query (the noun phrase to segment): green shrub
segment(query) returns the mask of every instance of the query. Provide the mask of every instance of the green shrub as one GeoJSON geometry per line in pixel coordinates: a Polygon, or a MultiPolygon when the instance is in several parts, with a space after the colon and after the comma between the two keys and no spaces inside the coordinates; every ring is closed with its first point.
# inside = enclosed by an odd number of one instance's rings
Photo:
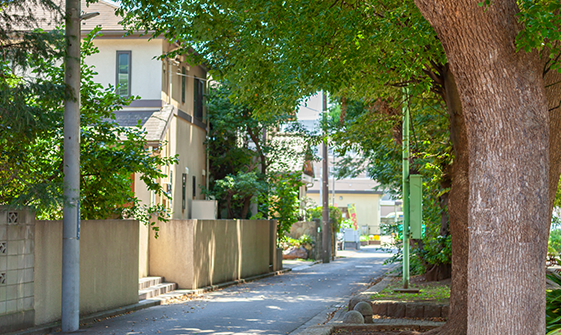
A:
{"type": "Polygon", "coordinates": [[[346,219],[342,221],[341,226],[340,228],[349,229],[353,229],[353,226],[352,219],[346,219]]]}
{"type": "MultiPolygon", "coordinates": [[[[329,206],[329,217],[332,221],[332,230],[339,233],[342,225],[342,211],[338,208],[333,206],[329,206]]],[[[309,222],[313,219],[322,219],[322,208],[320,205],[319,207],[311,208],[307,209],[307,213],[306,218],[309,222]]]]}
{"type": "MultiPolygon", "coordinates": [[[[561,288],[556,290],[546,290],[546,327],[547,335],[558,333],[558,330],[561,329],[561,288]]],[[[559,285],[561,285],[561,278],[558,274],[548,273],[547,278],[559,285]]]]}
{"type": "Polygon", "coordinates": [[[561,230],[559,229],[552,229],[549,236],[548,245],[549,246],[554,250],[556,254],[560,254],[561,252],[561,230]]]}
{"type": "Polygon", "coordinates": [[[309,235],[305,234],[301,236],[300,239],[299,238],[301,244],[306,244],[313,245],[314,243],[313,239],[309,235]]]}
{"type": "Polygon", "coordinates": [[[291,247],[295,247],[298,248],[303,247],[307,249],[307,250],[311,250],[315,243],[309,235],[305,234],[298,239],[295,239],[288,236],[285,236],[284,240],[280,242],[280,247],[284,249],[285,250],[291,247]]]}

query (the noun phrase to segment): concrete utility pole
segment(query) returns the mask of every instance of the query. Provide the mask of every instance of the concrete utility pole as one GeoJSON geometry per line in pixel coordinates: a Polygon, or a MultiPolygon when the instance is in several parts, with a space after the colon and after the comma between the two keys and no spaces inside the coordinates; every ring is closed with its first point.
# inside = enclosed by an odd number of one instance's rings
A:
{"type": "MultiPolygon", "coordinates": [[[[329,208],[328,199],[329,195],[328,190],[328,157],[327,134],[327,128],[324,131],[324,138],[322,147],[323,151],[322,170],[322,226],[323,232],[322,236],[323,254],[323,263],[329,263],[331,259],[331,226],[329,222],[329,208]]],[[[325,92],[322,92],[323,100],[323,119],[325,123],[327,120],[327,97],[325,92]]]]}
{"type": "Polygon", "coordinates": [[[65,102],[64,119],[64,186],[63,195],[64,201],[63,214],[62,289],[62,304],[61,308],[63,332],[72,332],[79,329],[79,248],[80,226],[80,86],[80,19],[81,7],[80,0],[66,0],[66,37],[67,53],[65,59],[65,83],[68,91],[68,97],[65,102]]]}
{"type": "Polygon", "coordinates": [[[332,172],[333,170],[332,177],[332,191],[331,189],[332,195],[332,203],[335,208],[335,189],[336,191],[335,184],[336,180],[335,175],[335,151],[333,148],[332,168],[333,167],[332,172]]]}

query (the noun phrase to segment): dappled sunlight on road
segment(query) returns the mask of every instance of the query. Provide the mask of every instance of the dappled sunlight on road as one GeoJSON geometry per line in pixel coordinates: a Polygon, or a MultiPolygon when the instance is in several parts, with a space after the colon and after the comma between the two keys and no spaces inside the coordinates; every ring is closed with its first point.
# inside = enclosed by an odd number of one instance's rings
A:
{"type": "Polygon", "coordinates": [[[263,325],[270,327],[281,323],[289,325],[293,323],[291,322],[273,320],[251,319],[233,319],[227,318],[227,324],[213,325],[205,328],[187,327],[175,327],[161,331],[161,333],[168,334],[211,334],[215,335],[224,334],[281,334],[281,332],[275,331],[259,329],[256,327],[263,325]],[[236,326],[235,324],[241,321],[249,322],[257,328],[250,327],[236,326]]]}
{"type": "Polygon", "coordinates": [[[326,310],[330,307],[345,304],[353,293],[366,289],[372,282],[390,267],[382,264],[389,254],[366,249],[357,251],[344,251],[345,257],[339,258],[328,264],[319,264],[296,271],[203,294],[194,300],[181,301],[173,304],[153,308],[92,325],[87,333],[106,334],[138,334],[138,329],[143,334],[170,334],[174,335],[193,334],[271,334],[286,335],[307,322],[317,315],[327,318],[326,310]],[[130,323],[127,318],[134,321],[130,323]]]}

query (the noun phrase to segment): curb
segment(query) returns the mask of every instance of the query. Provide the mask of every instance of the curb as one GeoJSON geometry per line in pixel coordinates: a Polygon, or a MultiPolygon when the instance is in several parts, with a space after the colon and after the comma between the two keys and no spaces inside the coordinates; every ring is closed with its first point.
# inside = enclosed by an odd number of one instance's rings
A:
{"type": "Polygon", "coordinates": [[[339,326],[342,324],[341,320],[343,315],[347,312],[349,302],[356,298],[361,299],[366,299],[365,296],[374,294],[384,289],[390,282],[392,278],[384,275],[384,278],[378,283],[369,288],[364,291],[358,292],[355,296],[345,297],[343,298],[343,302],[330,307],[319,313],[307,322],[290,333],[289,335],[327,335],[331,334],[335,326],[339,326]],[[330,320],[323,324],[327,314],[333,314],[330,320]],[[349,301],[346,304],[345,301],[349,301]]]}
{"type": "Polygon", "coordinates": [[[304,269],[312,266],[317,264],[321,264],[324,262],[321,260],[317,260],[309,264],[305,264],[291,268],[291,270],[298,271],[302,269],[304,269]]]}
{"type": "Polygon", "coordinates": [[[366,290],[358,292],[353,296],[344,297],[341,303],[330,307],[319,313],[314,317],[303,325],[293,331],[288,335],[327,335],[332,334],[332,332],[336,326],[340,326],[342,317],[347,310],[350,302],[354,299],[366,299],[366,297],[376,293],[384,289],[389,284],[392,279],[388,274],[399,265],[395,265],[389,267],[383,275],[383,279],[379,282],[366,290]],[[333,313],[332,317],[327,323],[323,324],[326,314],[330,314],[333,313]]]}
{"type": "MultiPolygon", "coordinates": [[[[293,269],[287,268],[277,271],[267,273],[233,281],[223,283],[215,285],[211,285],[200,289],[192,290],[176,290],[158,297],[150,298],[131,305],[121,307],[88,315],[80,318],[80,326],[96,322],[102,319],[108,318],[148,308],[165,304],[173,299],[177,299],[185,296],[196,295],[221,289],[228,287],[274,276],[283,274],[293,269]]],[[[7,333],[4,335],[39,335],[57,332],[61,333],[61,321],[51,323],[27,329],[19,330],[15,332],[7,333]]],[[[81,332],[81,329],[76,332],[81,332]]]]}

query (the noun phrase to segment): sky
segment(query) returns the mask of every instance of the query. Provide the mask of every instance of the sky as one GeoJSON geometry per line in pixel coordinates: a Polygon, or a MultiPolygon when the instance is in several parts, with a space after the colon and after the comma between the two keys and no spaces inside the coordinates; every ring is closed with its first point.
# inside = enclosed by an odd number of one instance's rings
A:
{"type": "Polygon", "coordinates": [[[299,109],[296,117],[300,120],[319,120],[322,109],[322,94],[321,92],[317,94],[312,96],[308,99],[300,104],[299,109]]]}

